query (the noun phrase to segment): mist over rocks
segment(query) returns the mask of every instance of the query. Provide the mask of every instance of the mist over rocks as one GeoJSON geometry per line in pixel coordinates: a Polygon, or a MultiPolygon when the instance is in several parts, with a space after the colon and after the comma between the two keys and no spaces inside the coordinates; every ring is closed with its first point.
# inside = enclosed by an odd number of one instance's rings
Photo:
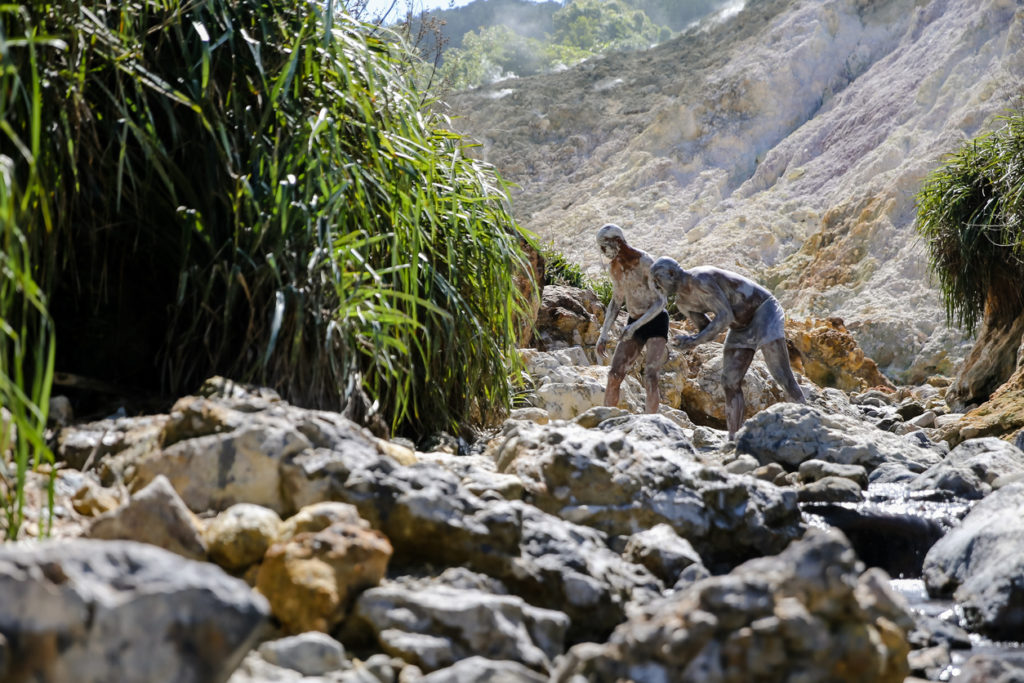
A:
{"type": "Polygon", "coordinates": [[[901,382],[919,382],[932,373],[950,374],[967,350],[961,334],[946,327],[940,296],[928,277],[926,252],[913,231],[914,197],[924,176],[963,140],[994,128],[1019,93],[1024,56],[1024,22],[1013,0],[749,0],[744,10],[718,24],[706,24],[645,52],[597,57],[564,72],[505,81],[447,98],[457,128],[482,142],[480,154],[518,186],[512,207],[523,224],[572,259],[595,270],[601,262],[591,234],[608,220],[623,225],[630,243],[688,266],[708,264],[736,270],[769,284],[791,316],[839,317],[884,372],[901,382]]]}

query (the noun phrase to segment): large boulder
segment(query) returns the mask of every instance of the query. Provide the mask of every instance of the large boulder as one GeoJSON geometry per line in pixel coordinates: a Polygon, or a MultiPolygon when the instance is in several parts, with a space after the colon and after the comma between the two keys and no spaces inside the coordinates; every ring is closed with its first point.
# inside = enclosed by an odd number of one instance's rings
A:
{"type": "Polygon", "coordinates": [[[840,464],[854,464],[863,466],[870,471],[885,463],[895,463],[919,474],[942,459],[934,450],[925,448],[895,434],[883,431],[848,415],[827,413],[815,406],[784,403],[770,407],[746,421],[737,433],[737,452],[753,455],[763,464],[776,462],[791,470],[797,469],[801,463],[811,459],[817,459],[840,464]]]}
{"type": "Polygon", "coordinates": [[[730,574],[703,579],[672,596],[637,610],[627,622],[617,627],[606,644],[587,643],[573,647],[562,661],[554,679],[561,682],[584,680],[600,683],[624,680],[701,682],[699,683],[794,680],[902,683],[908,673],[906,632],[914,626],[904,601],[889,588],[889,576],[877,568],[866,572],[842,533],[814,529],[779,555],[755,559],[736,567],[730,574]]]}
{"type": "Polygon", "coordinates": [[[911,490],[926,490],[937,489],[947,491],[962,498],[979,499],[989,495],[997,479],[1024,475],[1024,452],[1009,442],[993,437],[985,437],[962,442],[950,451],[942,461],[932,466],[909,482],[911,490]]]}
{"type": "Polygon", "coordinates": [[[231,577],[213,564],[192,561],[151,545],[127,541],[68,540],[25,546],[0,546],[0,633],[7,638],[11,656],[5,681],[78,681],[85,683],[176,681],[183,683],[213,683],[227,680],[258,636],[270,613],[266,601],[240,580],[231,577]]]}
{"type": "Polygon", "coordinates": [[[936,596],[952,596],[962,607],[966,623],[972,629],[1000,640],[1018,640],[1024,629],[1024,586],[1021,581],[1024,571],[1024,483],[1014,483],[992,493],[975,505],[958,526],[937,542],[928,553],[925,559],[923,574],[929,593],[936,596]]]}
{"type": "Polygon", "coordinates": [[[880,372],[876,363],[867,356],[847,329],[840,318],[831,317],[826,319],[808,318],[801,321],[788,320],[786,324],[786,337],[796,355],[793,364],[810,380],[821,387],[832,387],[847,391],[861,391],[867,388],[877,387],[894,388],[891,382],[880,372]]]}

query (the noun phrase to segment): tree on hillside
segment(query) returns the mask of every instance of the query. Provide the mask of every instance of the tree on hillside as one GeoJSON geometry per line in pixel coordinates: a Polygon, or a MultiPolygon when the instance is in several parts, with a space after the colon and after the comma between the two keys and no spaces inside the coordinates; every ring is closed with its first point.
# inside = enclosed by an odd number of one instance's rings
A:
{"type": "Polygon", "coordinates": [[[930,265],[938,280],[949,323],[961,326],[971,335],[980,327],[978,341],[947,394],[947,401],[957,407],[982,402],[1012,374],[1024,330],[1024,202],[1024,113],[1008,117],[1002,129],[967,142],[927,179],[917,197],[917,229],[927,245],[930,265]]]}
{"type": "Polygon", "coordinates": [[[671,37],[670,31],[653,23],[642,10],[634,8],[625,0],[570,0],[562,9],[555,13],[552,39],[556,43],[593,53],[611,49],[633,49],[646,47],[671,37]]]}

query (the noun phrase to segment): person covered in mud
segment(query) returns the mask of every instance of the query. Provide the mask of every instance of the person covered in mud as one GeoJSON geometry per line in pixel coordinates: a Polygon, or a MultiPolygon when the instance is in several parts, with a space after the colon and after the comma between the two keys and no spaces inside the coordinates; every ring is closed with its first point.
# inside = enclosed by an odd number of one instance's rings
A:
{"type": "Polygon", "coordinates": [[[696,335],[679,335],[672,341],[683,351],[713,340],[724,330],[729,329],[724,345],[722,382],[726,400],[726,419],[729,439],[734,441],[736,433],[743,421],[745,405],[741,384],[757,350],[761,349],[765,361],[772,376],[783,388],[794,403],[807,403],[791,368],[784,330],[784,313],[780,304],[766,288],[737,273],[714,267],[697,267],[685,271],[673,258],[661,257],[651,266],[651,277],[656,287],[666,296],[674,296],[676,306],[699,331],[696,335]]]}
{"type": "Polygon", "coordinates": [[[619,399],[620,385],[642,351],[646,351],[646,362],[644,372],[644,384],[646,392],[645,409],[647,413],[656,413],[660,402],[659,375],[667,357],[668,315],[665,309],[666,299],[653,285],[649,274],[653,259],[647,252],[628,246],[621,228],[613,224],[606,224],[597,231],[597,243],[603,255],[611,259],[610,272],[613,288],[612,296],[599,337],[596,350],[600,357],[605,357],[609,333],[622,305],[626,306],[629,316],[627,324],[621,334],[612,358],[604,398],[604,406],[617,406],[619,399]]]}

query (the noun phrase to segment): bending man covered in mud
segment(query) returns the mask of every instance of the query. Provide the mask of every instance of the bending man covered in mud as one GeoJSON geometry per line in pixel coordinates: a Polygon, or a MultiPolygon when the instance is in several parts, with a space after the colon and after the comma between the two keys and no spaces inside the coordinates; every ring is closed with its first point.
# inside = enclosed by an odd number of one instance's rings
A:
{"type": "Polygon", "coordinates": [[[784,332],[784,314],[780,304],[766,288],[737,273],[713,267],[699,267],[684,271],[674,259],[662,257],[652,265],[651,276],[656,286],[667,295],[674,295],[677,308],[698,328],[698,335],[678,335],[673,342],[683,351],[713,340],[725,329],[729,329],[724,345],[722,382],[726,399],[726,420],[730,440],[734,440],[736,433],[743,421],[745,406],[741,383],[759,347],[770,372],[794,403],[806,403],[805,399],[791,368],[784,332]]]}
{"type": "Polygon", "coordinates": [[[644,385],[646,390],[645,409],[646,413],[656,413],[660,402],[659,375],[667,357],[668,314],[665,310],[666,299],[653,285],[649,272],[654,259],[649,254],[628,245],[620,227],[607,223],[597,232],[597,243],[603,254],[611,259],[610,270],[613,292],[597,344],[597,354],[605,356],[609,332],[619,312],[621,306],[624,302],[630,316],[613,354],[604,399],[604,406],[616,406],[619,400],[620,386],[630,368],[645,347],[647,355],[644,376],[644,385]]]}

